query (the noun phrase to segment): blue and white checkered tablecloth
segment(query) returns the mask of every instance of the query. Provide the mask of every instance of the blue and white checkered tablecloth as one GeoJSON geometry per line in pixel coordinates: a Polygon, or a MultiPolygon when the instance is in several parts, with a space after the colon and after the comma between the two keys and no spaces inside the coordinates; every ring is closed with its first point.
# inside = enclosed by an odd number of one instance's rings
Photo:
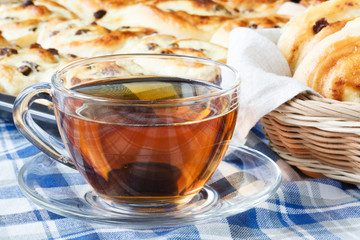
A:
{"type": "MultiPolygon", "coordinates": [[[[273,158],[281,167],[283,175],[283,181],[278,191],[266,201],[252,209],[228,218],[201,224],[181,226],[166,228],[161,227],[145,230],[129,230],[106,225],[99,225],[75,219],[63,217],[38,207],[24,196],[17,183],[17,175],[22,165],[33,158],[39,151],[20,135],[12,122],[7,122],[0,119],[0,239],[124,239],[262,239],[360,239],[360,190],[358,186],[329,179],[311,179],[301,176],[269,150],[266,145],[255,138],[249,138],[249,145],[273,158]]],[[[253,129],[253,134],[262,135],[257,129],[253,129]]]]}

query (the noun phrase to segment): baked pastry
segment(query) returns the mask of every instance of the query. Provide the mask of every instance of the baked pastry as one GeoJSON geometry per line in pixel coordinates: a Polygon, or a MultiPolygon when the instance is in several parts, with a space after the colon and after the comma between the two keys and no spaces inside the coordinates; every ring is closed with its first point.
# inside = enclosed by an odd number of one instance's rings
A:
{"type": "Polygon", "coordinates": [[[202,41],[193,39],[183,39],[181,40],[174,41],[171,45],[172,47],[173,48],[169,50],[178,49],[182,49],[183,51],[183,55],[192,55],[191,52],[195,52],[196,51],[202,54],[203,55],[198,57],[208,58],[217,61],[226,63],[227,51],[227,49],[216,44],[211,43],[206,41],[202,41]]]}
{"type": "Polygon", "coordinates": [[[360,68],[358,67],[360,60],[360,17],[352,21],[350,21],[340,30],[324,38],[314,47],[312,51],[308,53],[295,71],[294,78],[301,81],[325,97],[341,101],[348,101],[360,103],[360,68]]]}
{"type": "MultiPolygon", "coordinates": [[[[4,48],[9,46],[10,44],[2,35],[0,32],[0,48],[4,48]]],[[[0,54],[0,57],[6,55],[4,54],[0,54]]]]}
{"type": "Polygon", "coordinates": [[[39,31],[39,35],[37,42],[46,48],[54,48],[64,54],[71,54],[80,57],[90,57],[109,54],[113,53],[135,42],[142,37],[155,33],[156,32],[152,29],[141,27],[136,27],[132,28],[128,27],[123,28],[112,31],[104,27],[97,24],[87,24],[80,20],[75,20],[55,19],[43,24],[39,31]]]}
{"type": "Polygon", "coordinates": [[[328,1],[326,0],[300,0],[300,2],[299,3],[304,6],[306,7],[315,6],[322,3],[328,1]]]}
{"type": "Polygon", "coordinates": [[[274,28],[280,28],[284,26],[289,20],[289,16],[275,14],[268,16],[264,17],[242,18],[237,18],[230,20],[224,22],[214,33],[211,38],[210,42],[220,45],[224,47],[228,47],[229,35],[231,30],[237,27],[248,27],[253,29],[274,28]]]}
{"type": "Polygon", "coordinates": [[[252,17],[267,16],[271,15],[276,14],[278,10],[284,3],[288,2],[288,0],[213,0],[216,2],[221,4],[231,11],[234,16],[241,17],[252,17]]]}
{"type": "Polygon", "coordinates": [[[177,40],[175,36],[163,34],[154,34],[152,35],[146,36],[142,38],[132,45],[127,48],[125,48],[120,52],[118,53],[161,53],[162,49],[170,47],[173,42],[177,40]]]}
{"type": "Polygon", "coordinates": [[[302,5],[294,3],[290,0],[158,0],[57,0],[31,0],[15,1],[0,4],[0,30],[2,34],[0,38],[0,62],[1,66],[0,75],[0,91],[8,94],[15,95],[23,88],[35,82],[45,80],[50,81],[50,76],[61,63],[77,58],[90,57],[101,55],[121,53],[154,53],[187,55],[212,59],[217,61],[226,62],[227,50],[227,36],[232,29],[239,26],[257,28],[282,27],[294,13],[284,6],[291,6],[298,11],[303,9],[302,5]],[[25,73],[31,70],[31,74],[25,75],[18,68],[24,64],[27,53],[30,60],[36,64],[27,64],[25,73]],[[59,54],[52,57],[46,53],[50,50],[59,54]],[[43,68],[31,68],[34,66],[47,66],[43,68]]]}
{"type": "Polygon", "coordinates": [[[27,49],[5,48],[1,48],[0,53],[6,53],[7,57],[0,58],[0,91],[5,92],[11,95],[16,95],[28,85],[39,82],[49,82],[53,74],[59,66],[72,60],[71,56],[66,56],[60,55],[56,49],[43,49],[39,44],[34,44],[27,49]]]}
{"type": "Polygon", "coordinates": [[[114,6],[110,9],[106,10],[106,15],[97,21],[98,24],[104,26],[109,29],[114,30],[125,26],[136,27],[140,26],[155,29],[158,33],[172,35],[178,38],[190,38],[202,40],[210,40],[212,33],[220,24],[224,19],[228,19],[227,17],[217,16],[212,17],[206,16],[191,15],[185,12],[171,12],[163,11],[154,6],[142,3],[133,4],[114,6]],[[138,17],[132,17],[134,16],[140,16],[138,17]]]}
{"type": "Polygon", "coordinates": [[[77,14],[79,18],[84,20],[87,22],[91,22],[96,21],[96,20],[104,15],[103,8],[101,1],[97,0],[57,0],[57,3],[60,4],[68,9],[73,12],[77,14]]]}
{"type": "Polygon", "coordinates": [[[294,18],[286,25],[278,43],[279,48],[289,63],[290,69],[294,73],[297,67],[305,56],[312,51],[317,42],[328,35],[340,30],[345,23],[359,16],[360,16],[360,2],[356,0],[337,0],[333,1],[328,1],[307,9],[304,13],[294,18]],[[321,32],[321,38],[316,36],[321,32]]]}
{"type": "Polygon", "coordinates": [[[129,48],[124,49],[119,53],[154,53],[171,54],[192,56],[196,57],[207,58],[225,63],[227,54],[227,49],[216,44],[210,43],[210,42],[192,39],[183,39],[179,40],[175,37],[170,35],[159,34],[155,34],[143,38],[129,48]]]}
{"type": "Polygon", "coordinates": [[[168,12],[185,12],[191,15],[204,16],[224,16],[233,17],[232,13],[226,7],[221,4],[214,1],[205,1],[183,0],[174,1],[172,0],[156,0],[152,1],[147,1],[146,4],[149,5],[154,6],[163,11],[168,12]]]}
{"type": "Polygon", "coordinates": [[[36,42],[39,25],[46,21],[57,18],[73,19],[77,18],[77,15],[55,2],[48,0],[27,0],[19,4],[4,4],[0,10],[0,30],[3,36],[9,41],[22,47],[27,47],[32,43],[36,42]]]}

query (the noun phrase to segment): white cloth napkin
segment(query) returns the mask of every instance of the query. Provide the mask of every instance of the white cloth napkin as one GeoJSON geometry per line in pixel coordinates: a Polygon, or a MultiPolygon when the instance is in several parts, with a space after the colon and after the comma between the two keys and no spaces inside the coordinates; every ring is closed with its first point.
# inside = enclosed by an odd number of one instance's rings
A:
{"type": "Polygon", "coordinates": [[[244,143],[247,135],[253,126],[265,115],[303,91],[313,91],[300,82],[290,77],[291,73],[287,61],[278,48],[276,44],[280,36],[280,29],[271,29],[255,30],[247,28],[236,28],[230,34],[228,51],[227,64],[237,69],[240,73],[241,80],[240,95],[239,116],[234,138],[244,143]]]}

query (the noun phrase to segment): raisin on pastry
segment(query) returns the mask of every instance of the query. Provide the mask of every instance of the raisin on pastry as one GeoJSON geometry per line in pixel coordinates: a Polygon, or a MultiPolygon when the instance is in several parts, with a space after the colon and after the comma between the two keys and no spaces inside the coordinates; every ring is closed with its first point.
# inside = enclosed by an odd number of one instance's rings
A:
{"type": "Polygon", "coordinates": [[[26,47],[37,40],[39,26],[45,21],[48,21],[55,18],[59,18],[72,19],[77,18],[77,15],[55,2],[48,0],[34,0],[32,1],[25,1],[21,3],[13,4],[4,4],[0,10],[0,30],[6,39],[22,47],[26,47]]]}
{"type": "Polygon", "coordinates": [[[324,38],[315,45],[312,51],[307,54],[297,68],[293,77],[304,83],[327,98],[334,99],[340,101],[347,101],[360,103],[360,69],[358,66],[360,59],[360,17],[359,17],[351,21],[347,22],[345,26],[340,30],[324,38]]]}
{"type": "Polygon", "coordinates": [[[314,38],[316,43],[320,38],[318,35],[321,34],[321,39],[327,34],[331,34],[341,29],[347,21],[349,21],[360,15],[360,2],[356,0],[335,0],[323,3],[307,9],[304,13],[294,18],[284,27],[283,32],[279,40],[278,45],[279,48],[289,63],[290,69],[294,73],[304,57],[313,50],[315,44],[313,41],[314,38]]]}
{"type": "MultiPolygon", "coordinates": [[[[35,47],[37,48],[20,49],[5,58],[0,58],[0,89],[1,91],[11,95],[16,95],[28,85],[39,82],[49,82],[53,74],[59,66],[72,60],[68,58],[54,53],[46,49],[35,47]]],[[[2,50],[0,50],[1,55],[2,50]]]]}
{"type": "Polygon", "coordinates": [[[112,31],[100,25],[92,24],[87,25],[82,20],[69,20],[71,21],[55,19],[44,24],[39,31],[39,36],[38,41],[44,48],[53,48],[57,49],[64,54],[70,54],[82,57],[90,57],[109,54],[113,53],[133,43],[144,36],[156,33],[153,29],[139,27],[135,28],[117,29],[112,31]]]}

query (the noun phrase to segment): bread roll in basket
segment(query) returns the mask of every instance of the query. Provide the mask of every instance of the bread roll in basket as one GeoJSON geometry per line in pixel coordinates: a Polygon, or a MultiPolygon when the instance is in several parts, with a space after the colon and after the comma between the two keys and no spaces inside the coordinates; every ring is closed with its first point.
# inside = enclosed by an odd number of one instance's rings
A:
{"type": "Polygon", "coordinates": [[[272,148],[283,158],[310,176],[320,177],[324,176],[351,183],[360,184],[360,45],[360,2],[353,0],[336,0],[323,3],[315,7],[311,7],[304,13],[287,24],[279,41],[278,46],[288,61],[294,77],[320,93],[324,98],[308,93],[301,94],[284,104],[261,119],[261,123],[272,148]]]}

